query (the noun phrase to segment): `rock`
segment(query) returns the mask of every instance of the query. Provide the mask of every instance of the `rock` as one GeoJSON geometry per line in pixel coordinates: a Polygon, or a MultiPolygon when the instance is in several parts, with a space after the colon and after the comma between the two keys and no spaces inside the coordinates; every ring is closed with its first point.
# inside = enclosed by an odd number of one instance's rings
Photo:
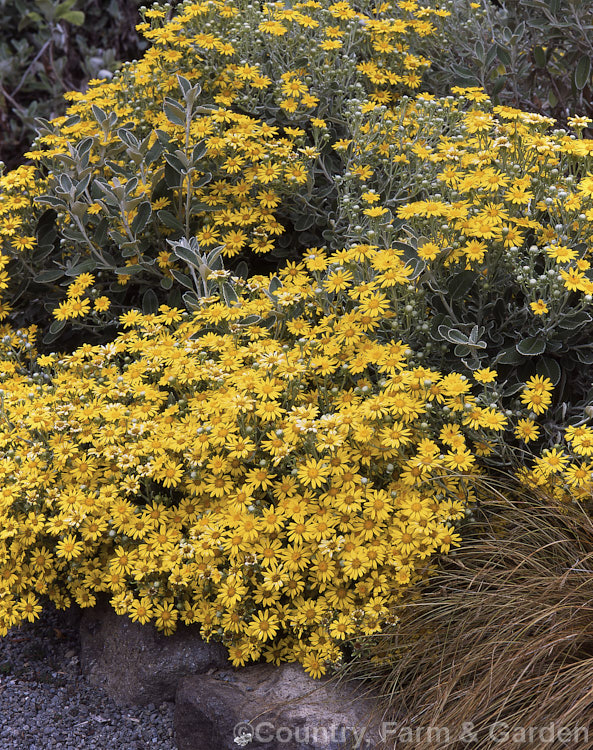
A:
{"type": "Polygon", "coordinates": [[[204,675],[186,677],[180,681],[177,691],[174,722],[178,750],[229,750],[265,748],[269,750],[349,750],[353,748],[368,750],[379,746],[379,725],[370,703],[356,694],[353,688],[327,680],[314,680],[297,664],[275,666],[266,664],[244,667],[238,670],[227,668],[204,675]]]}
{"type": "Polygon", "coordinates": [[[198,627],[180,627],[173,635],[166,636],[158,632],[153,625],[134,623],[127,617],[117,615],[105,599],[94,608],[85,610],[80,623],[81,649],[81,670],[91,684],[103,688],[113,700],[121,705],[146,705],[150,703],[157,705],[174,699],[178,681],[185,676],[202,674],[215,667],[223,667],[228,664],[226,649],[220,644],[207,644],[200,638],[198,627]]]}

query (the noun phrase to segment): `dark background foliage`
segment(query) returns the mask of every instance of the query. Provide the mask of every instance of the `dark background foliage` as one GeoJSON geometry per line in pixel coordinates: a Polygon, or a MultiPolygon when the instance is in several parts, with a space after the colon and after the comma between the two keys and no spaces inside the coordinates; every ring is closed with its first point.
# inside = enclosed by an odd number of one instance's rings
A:
{"type": "Polygon", "coordinates": [[[0,0],[0,126],[0,159],[11,169],[22,161],[22,157],[35,135],[35,117],[48,119],[63,113],[66,105],[62,95],[68,90],[82,90],[90,79],[108,77],[122,61],[139,57],[147,46],[134,29],[139,20],[138,8],[141,0],[63,0],[0,0]]]}

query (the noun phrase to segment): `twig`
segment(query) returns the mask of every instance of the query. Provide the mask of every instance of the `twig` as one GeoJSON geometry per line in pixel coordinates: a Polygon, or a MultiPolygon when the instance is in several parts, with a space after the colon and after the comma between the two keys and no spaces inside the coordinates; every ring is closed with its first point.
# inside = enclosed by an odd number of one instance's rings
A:
{"type": "MultiPolygon", "coordinates": [[[[12,92],[10,96],[13,97],[15,96],[23,85],[33,66],[40,58],[52,41],[51,36],[43,45],[38,52],[25,71],[21,79],[16,87],[12,92]]],[[[5,92],[5,96],[9,97],[5,92]]]]}

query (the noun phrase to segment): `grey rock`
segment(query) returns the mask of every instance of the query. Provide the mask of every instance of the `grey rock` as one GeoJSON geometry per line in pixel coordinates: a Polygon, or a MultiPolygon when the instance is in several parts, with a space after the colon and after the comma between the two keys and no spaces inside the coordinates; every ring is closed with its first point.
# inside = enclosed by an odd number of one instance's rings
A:
{"type": "Polygon", "coordinates": [[[172,635],[166,636],[158,632],[154,626],[134,623],[127,617],[117,615],[104,599],[94,607],[85,611],[80,624],[80,637],[81,647],[80,662],[82,672],[91,684],[101,688],[119,705],[159,705],[164,701],[173,701],[179,679],[189,675],[202,674],[215,667],[223,667],[228,664],[226,648],[219,644],[207,644],[200,637],[198,627],[182,627],[172,635]]]}
{"type": "Polygon", "coordinates": [[[355,693],[354,688],[328,680],[314,680],[297,664],[286,664],[281,666],[257,665],[236,670],[228,668],[205,675],[187,677],[181,680],[177,691],[174,716],[175,736],[178,750],[237,750],[242,747],[252,750],[263,748],[270,750],[349,750],[353,748],[368,750],[379,746],[378,721],[371,704],[355,693]]]}

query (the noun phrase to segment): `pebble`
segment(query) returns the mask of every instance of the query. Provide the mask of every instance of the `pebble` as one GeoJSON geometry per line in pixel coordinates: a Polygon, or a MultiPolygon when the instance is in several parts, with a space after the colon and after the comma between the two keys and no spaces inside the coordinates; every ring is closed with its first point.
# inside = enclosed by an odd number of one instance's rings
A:
{"type": "Polygon", "coordinates": [[[0,750],[149,750],[176,750],[173,728],[173,703],[164,703],[159,706],[118,706],[99,688],[89,685],[81,674],[79,657],[78,616],[75,610],[63,612],[47,607],[39,620],[13,629],[0,640],[0,750]]]}

